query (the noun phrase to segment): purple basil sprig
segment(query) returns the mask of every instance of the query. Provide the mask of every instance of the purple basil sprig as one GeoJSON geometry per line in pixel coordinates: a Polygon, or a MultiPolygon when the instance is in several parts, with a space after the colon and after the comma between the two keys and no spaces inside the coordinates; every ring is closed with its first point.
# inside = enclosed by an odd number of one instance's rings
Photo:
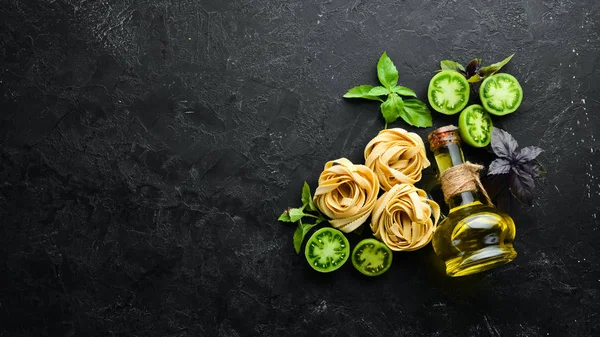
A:
{"type": "Polygon", "coordinates": [[[529,205],[533,201],[534,179],[545,173],[544,169],[536,159],[543,150],[539,147],[535,146],[530,146],[519,148],[517,142],[511,134],[501,129],[494,127],[492,132],[491,147],[493,151],[498,158],[491,163],[488,170],[488,175],[502,175],[508,179],[508,185],[512,195],[522,202],[529,205]]]}
{"type": "Polygon", "coordinates": [[[499,71],[499,70],[511,60],[514,55],[514,53],[503,60],[499,62],[492,64],[488,66],[482,66],[482,58],[476,58],[472,60],[464,67],[457,62],[449,60],[444,60],[440,62],[441,70],[451,70],[456,71],[462,74],[471,84],[480,82],[499,71]]]}

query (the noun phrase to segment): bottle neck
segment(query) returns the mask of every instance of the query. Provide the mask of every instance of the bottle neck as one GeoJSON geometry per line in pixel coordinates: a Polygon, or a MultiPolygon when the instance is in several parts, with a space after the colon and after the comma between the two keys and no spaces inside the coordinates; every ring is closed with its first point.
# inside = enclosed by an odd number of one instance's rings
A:
{"type": "MultiPolygon", "coordinates": [[[[440,172],[440,175],[449,168],[463,164],[465,162],[463,153],[459,143],[451,142],[439,147],[434,153],[436,162],[440,172]]],[[[477,188],[472,191],[468,191],[456,194],[451,197],[448,202],[451,211],[455,208],[473,203],[479,201],[477,188]]]]}

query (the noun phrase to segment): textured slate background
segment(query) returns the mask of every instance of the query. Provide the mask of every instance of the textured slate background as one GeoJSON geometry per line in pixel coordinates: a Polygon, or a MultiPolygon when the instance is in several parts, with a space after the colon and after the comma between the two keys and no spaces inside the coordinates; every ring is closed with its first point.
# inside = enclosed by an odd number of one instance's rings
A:
{"type": "MultiPolygon", "coordinates": [[[[229,1],[157,0],[0,0],[0,178],[0,336],[588,336],[600,334],[600,274],[598,265],[600,233],[599,121],[600,4],[593,0],[480,1],[242,0],[229,1]],[[292,248],[293,226],[275,221],[285,207],[297,205],[303,180],[314,186],[325,161],[344,156],[360,162],[364,145],[384,126],[376,103],[347,101],[340,97],[350,86],[376,82],[375,63],[386,50],[399,68],[401,82],[425,97],[427,83],[442,58],[466,62],[477,55],[490,63],[517,52],[506,70],[520,78],[526,97],[519,111],[499,121],[523,145],[538,145],[547,150],[540,158],[549,173],[537,182],[539,191],[532,208],[517,205],[510,210],[517,224],[518,259],[504,268],[461,279],[446,278],[440,271],[430,246],[416,253],[395,254],[393,267],[382,277],[367,280],[348,265],[332,275],[316,274],[292,248]]],[[[435,126],[456,121],[434,114],[435,126]]],[[[470,158],[476,161],[484,156],[474,151],[470,158]]],[[[416,131],[424,137],[431,129],[416,131]]]]}

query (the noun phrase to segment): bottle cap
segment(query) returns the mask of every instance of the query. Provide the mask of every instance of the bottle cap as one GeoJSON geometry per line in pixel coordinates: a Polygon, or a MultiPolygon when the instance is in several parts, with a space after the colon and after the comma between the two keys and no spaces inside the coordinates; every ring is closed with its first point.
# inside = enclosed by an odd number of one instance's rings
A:
{"type": "Polygon", "coordinates": [[[428,136],[428,140],[430,147],[430,151],[434,152],[442,146],[451,143],[459,143],[460,145],[461,139],[457,127],[453,125],[446,125],[448,126],[441,127],[431,132],[428,136]]]}

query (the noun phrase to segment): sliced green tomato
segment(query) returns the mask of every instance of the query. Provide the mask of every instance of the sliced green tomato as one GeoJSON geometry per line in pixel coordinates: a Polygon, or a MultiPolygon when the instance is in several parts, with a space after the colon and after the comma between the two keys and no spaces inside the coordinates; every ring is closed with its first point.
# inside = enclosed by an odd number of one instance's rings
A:
{"type": "Polygon", "coordinates": [[[475,104],[476,105],[471,105],[461,112],[459,119],[459,130],[462,140],[469,145],[476,147],[484,147],[490,144],[492,132],[492,122],[491,118],[481,105],[475,104]]]}
{"type": "Polygon", "coordinates": [[[374,239],[364,239],[355,247],[352,253],[352,262],[355,268],[364,275],[371,276],[377,276],[386,272],[392,264],[392,251],[383,243],[374,239]]]}
{"type": "Polygon", "coordinates": [[[484,108],[491,114],[500,116],[515,112],[522,102],[523,94],[522,88],[516,78],[511,75],[504,73],[499,73],[485,79],[481,85],[479,92],[481,101],[484,108]]]}
{"type": "Polygon", "coordinates": [[[428,99],[433,109],[441,113],[449,115],[455,114],[459,112],[468,104],[470,92],[470,88],[469,84],[463,75],[455,71],[441,71],[432,78],[429,84],[428,93],[428,99]]]}
{"type": "Polygon", "coordinates": [[[313,269],[324,273],[333,271],[338,269],[347,261],[350,254],[350,246],[348,241],[341,231],[333,228],[326,227],[318,230],[310,237],[306,245],[305,254],[306,259],[313,269]]]}

